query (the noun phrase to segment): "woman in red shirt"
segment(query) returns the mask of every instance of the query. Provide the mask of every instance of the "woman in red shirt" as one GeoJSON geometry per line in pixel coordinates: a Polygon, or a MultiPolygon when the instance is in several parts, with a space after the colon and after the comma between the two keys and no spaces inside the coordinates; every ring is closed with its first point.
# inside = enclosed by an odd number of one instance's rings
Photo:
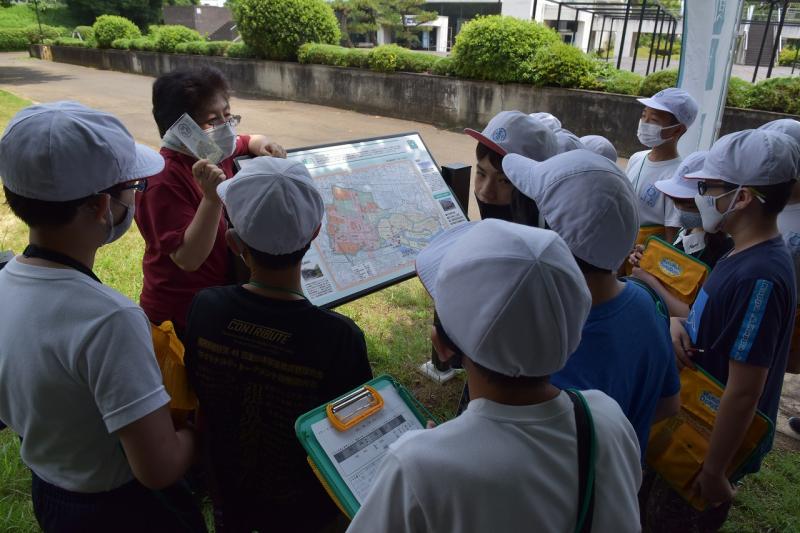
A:
{"type": "Polygon", "coordinates": [[[144,280],[140,303],[152,323],[159,324],[167,320],[172,321],[180,336],[184,331],[188,309],[196,292],[204,288],[228,284],[233,281],[233,259],[228,251],[224,237],[227,226],[222,210],[222,204],[216,193],[216,185],[235,174],[234,158],[244,155],[286,157],[285,149],[261,135],[236,135],[234,130],[241,118],[231,114],[228,82],[218,70],[208,67],[194,71],[177,71],[158,77],[153,86],[153,114],[162,138],[161,154],[166,162],[164,171],[149,179],[147,192],[136,197],[135,221],[146,243],[143,265],[144,280]],[[185,112],[227,153],[217,166],[205,160],[198,160],[170,135],[165,136],[168,130],[185,112]]]}

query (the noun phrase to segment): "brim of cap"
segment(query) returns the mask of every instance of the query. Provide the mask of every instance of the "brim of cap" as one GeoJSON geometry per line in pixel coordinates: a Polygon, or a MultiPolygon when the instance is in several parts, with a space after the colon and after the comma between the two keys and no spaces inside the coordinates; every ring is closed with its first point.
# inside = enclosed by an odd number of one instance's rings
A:
{"type": "Polygon", "coordinates": [[[128,180],[133,180],[147,178],[160,173],[165,168],[165,162],[163,157],[156,151],[142,144],[136,143],[135,147],[136,151],[134,168],[129,175],[124,177],[128,180]]]}
{"type": "Polygon", "coordinates": [[[415,266],[418,277],[429,294],[435,301],[436,293],[435,289],[438,276],[439,267],[441,262],[452,245],[465,235],[468,231],[475,227],[478,222],[464,222],[445,231],[434,238],[418,255],[416,259],[415,266]]]}
{"type": "Polygon", "coordinates": [[[223,204],[225,203],[227,190],[228,190],[231,184],[236,178],[236,176],[232,177],[224,180],[218,185],[216,190],[219,197],[222,200],[223,204]]]}
{"type": "Polygon", "coordinates": [[[690,173],[683,176],[687,179],[712,179],[717,180],[728,181],[723,177],[716,175],[710,174],[701,170],[699,171],[690,173]]]}
{"type": "Polygon", "coordinates": [[[667,112],[672,113],[670,109],[654,100],[650,98],[640,98],[636,100],[647,107],[658,110],[667,112]]]}
{"type": "Polygon", "coordinates": [[[464,133],[472,137],[482,144],[488,147],[488,148],[502,156],[506,156],[508,153],[507,151],[490,139],[474,129],[468,128],[464,129],[464,133]]]}
{"type": "Polygon", "coordinates": [[[697,188],[683,185],[671,179],[668,180],[663,180],[655,182],[654,185],[658,190],[669,197],[683,199],[692,199],[697,193],[697,188]]]}
{"type": "Polygon", "coordinates": [[[517,154],[510,154],[504,158],[502,163],[503,171],[508,180],[522,193],[535,201],[534,180],[528,178],[539,163],[536,161],[517,154]]]}

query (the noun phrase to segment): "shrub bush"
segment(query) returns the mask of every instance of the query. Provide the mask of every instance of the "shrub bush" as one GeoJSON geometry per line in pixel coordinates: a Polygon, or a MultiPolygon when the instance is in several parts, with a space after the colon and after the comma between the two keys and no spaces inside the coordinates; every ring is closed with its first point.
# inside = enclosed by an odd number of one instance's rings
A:
{"type": "Polygon", "coordinates": [[[454,74],[453,69],[453,61],[451,57],[440,57],[434,64],[431,70],[433,74],[444,76],[450,76],[454,74]]]}
{"type": "Polygon", "coordinates": [[[141,33],[138,27],[132,22],[124,17],[113,15],[100,15],[96,20],[93,26],[94,35],[98,48],[107,48],[111,46],[114,40],[124,38],[129,39],[133,39],[141,37],[141,33]]]}
{"type": "Polygon", "coordinates": [[[203,39],[197,31],[181,25],[168,25],[160,27],[158,31],[154,34],[156,46],[157,50],[161,52],[172,53],[176,51],[175,46],[181,43],[186,43],[196,41],[203,41],[203,39]]]}
{"type": "Polygon", "coordinates": [[[652,73],[643,79],[639,92],[640,96],[649,97],[666,88],[677,86],[678,70],[664,70],[662,71],[652,73]]]}
{"type": "Polygon", "coordinates": [[[370,69],[380,72],[392,72],[396,71],[413,72],[424,72],[432,70],[433,66],[439,58],[437,56],[420,52],[414,52],[394,44],[378,46],[369,52],[369,65],[370,69]]]}
{"type": "Polygon", "coordinates": [[[773,78],[761,81],[754,85],[749,92],[749,106],[754,109],[787,113],[796,115],[800,114],[800,77],[794,77],[788,78],[784,77],[782,78],[773,78]]]}
{"type": "Polygon", "coordinates": [[[205,43],[207,48],[207,55],[214,56],[224,56],[227,50],[230,46],[234,44],[232,41],[209,41],[205,43]]]}
{"type": "Polygon", "coordinates": [[[250,48],[262,57],[277,60],[296,60],[298,48],[305,43],[312,42],[326,44],[338,44],[341,36],[339,24],[330,5],[323,0],[239,0],[234,3],[233,9],[239,33],[250,48]]]}
{"type": "Polygon", "coordinates": [[[94,40],[94,29],[90,26],[76,26],[73,33],[78,34],[83,41],[90,41],[94,40]]]}
{"type": "Polygon", "coordinates": [[[0,51],[15,51],[26,50],[30,44],[25,33],[22,29],[12,28],[0,28],[0,51]]]}
{"type": "Polygon", "coordinates": [[[226,57],[247,59],[256,57],[256,53],[245,43],[240,42],[236,42],[231,45],[226,51],[225,55],[226,57]]]}
{"type": "Polygon", "coordinates": [[[638,74],[625,70],[620,70],[605,62],[597,62],[596,77],[598,84],[598,89],[610,93],[629,95],[638,95],[644,77],[638,74]]]}
{"type": "Polygon", "coordinates": [[[750,91],[752,90],[753,84],[751,83],[736,77],[731,77],[728,84],[728,91],[725,105],[740,108],[745,108],[749,106],[750,91]]]}
{"type": "Polygon", "coordinates": [[[111,49],[125,50],[129,50],[131,46],[132,39],[126,38],[121,38],[119,39],[115,39],[111,44],[111,49]]]}
{"type": "Polygon", "coordinates": [[[520,65],[520,69],[523,73],[523,80],[538,86],[545,86],[571,88],[598,88],[595,73],[595,62],[578,48],[564,43],[555,43],[548,46],[540,47],[532,59],[520,65]]]}
{"type": "Polygon", "coordinates": [[[155,40],[149,37],[139,37],[141,38],[132,39],[130,45],[130,49],[138,51],[156,51],[156,44],[155,40]]]}
{"type": "Polygon", "coordinates": [[[41,26],[41,32],[38,24],[32,24],[27,26],[23,29],[30,44],[35,44],[45,39],[49,39],[54,40],[60,37],[64,37],[69,34],[69,30],[63,27],[51,26],[43,24],[41,26]]]}
{"type": "Polygon", "coordinates": [[[476,18],[465,24],[457,37],[452,53],[453,72],[458,76],[502,82],[521,81],[525,69],[521,69],[520,65],[531,60],[539,48],[560,42],[558,35],[551,29],[537,23],[498,15],[476,18]]]}
{"type": "Polygon", "coordinates": [[[86,47],[90,47],[90,43],[86,41],[77,38],[67,37],[59,37],[54,40],[54,44],[58,46],[86,47]]]}
{"type": "Polygon", "coordinates": [[[790,46],[785,46],[781,51],[779,55],[778,62],[779,66],[791,66],[797,57],[800,64],[800,58],[797,54],[797,49],[790,46]]]}
{"type": "Polygon", "coordinates": [[[335,66],[362,68],[369,68],[369,50],[364,49],[350,48],[332,45],[312,43],[307,43],[298,48],[298,62],[308,64],[321,64],[335,66]]]}

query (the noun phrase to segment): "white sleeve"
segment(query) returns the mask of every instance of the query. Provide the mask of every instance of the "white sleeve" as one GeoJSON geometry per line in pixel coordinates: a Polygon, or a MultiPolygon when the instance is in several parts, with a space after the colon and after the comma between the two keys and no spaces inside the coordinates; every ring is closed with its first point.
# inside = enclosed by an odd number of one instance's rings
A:
{"type": "Polygon", "coordinates": [[[407,477],[403,472],[402,464],[391,451],[386,456],[369,494],[348,528],[347,533],[371,533],[379,531],[398,533],[426,532],[430,529],[426,523],[423,511],[407,477]]]}
{"type": "Polygon", "coordinates": [[[89,337],[83,348],[83,355],[79,370],[93,394],[95,402],[110,434],[145,416],[168,403],[170,398],[163,386],[163,379],[155,357],[150,326],[143,312],[134,308],[122,308],[105,317],[89,337]]]}
{"type": "Polygon", "coordinates": [[[665,222],[664,223],[665,227],[670,227],[681,228],[680,213],[673,201],[670,197],[664,195],[665,222]]]}

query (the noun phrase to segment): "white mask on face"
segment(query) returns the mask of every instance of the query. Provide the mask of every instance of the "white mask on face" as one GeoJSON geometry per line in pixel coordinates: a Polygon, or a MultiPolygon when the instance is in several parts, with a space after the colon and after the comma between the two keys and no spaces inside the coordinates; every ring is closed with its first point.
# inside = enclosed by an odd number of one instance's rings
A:
{"type": "Polygon", "coordinates": [[[720,213],[715,205],[720,198],[734,193],[738,199],[738,194],[742,189],[742,185],[736,189],[717,196],[705,196],[698,194],[695,197],[695,202],[700,212],[704,230],[708,233],[716,233],[720,230],[725,218],[734,211],[735,201],[734,199],[724,213],[720,213]]]}
{"type": "Polygon", "coordinates": [[[222,158],[223,160],[233,155],[236,145],[237,135],[233,127],[226,123],[209,129],[205,130],[205,134],[221,149],[224,154],[222,158]]]}
{"type": "Polygon", "coordinates": [[[677,125],[662,127],[656,124],[651,124],[640,120],[637,132],[637,138],[643,145],[650,148],[654,148],[663,144],[669,140],[662,138],[661,133],[663,130],[676,127],[677,125]]]}
{"type": "Polygon", "coordinates": [[[109,244],[117,240],[123,236],[131,226],[134,218],[135,204],[127,204],[111,196],[111,200],[119,203],[126,208],[126,212],[122,221],[118,224],[114,224],[114,217],[109,202],[108,214],[110,222],[107,238],[104,244],[109,244]]]}

